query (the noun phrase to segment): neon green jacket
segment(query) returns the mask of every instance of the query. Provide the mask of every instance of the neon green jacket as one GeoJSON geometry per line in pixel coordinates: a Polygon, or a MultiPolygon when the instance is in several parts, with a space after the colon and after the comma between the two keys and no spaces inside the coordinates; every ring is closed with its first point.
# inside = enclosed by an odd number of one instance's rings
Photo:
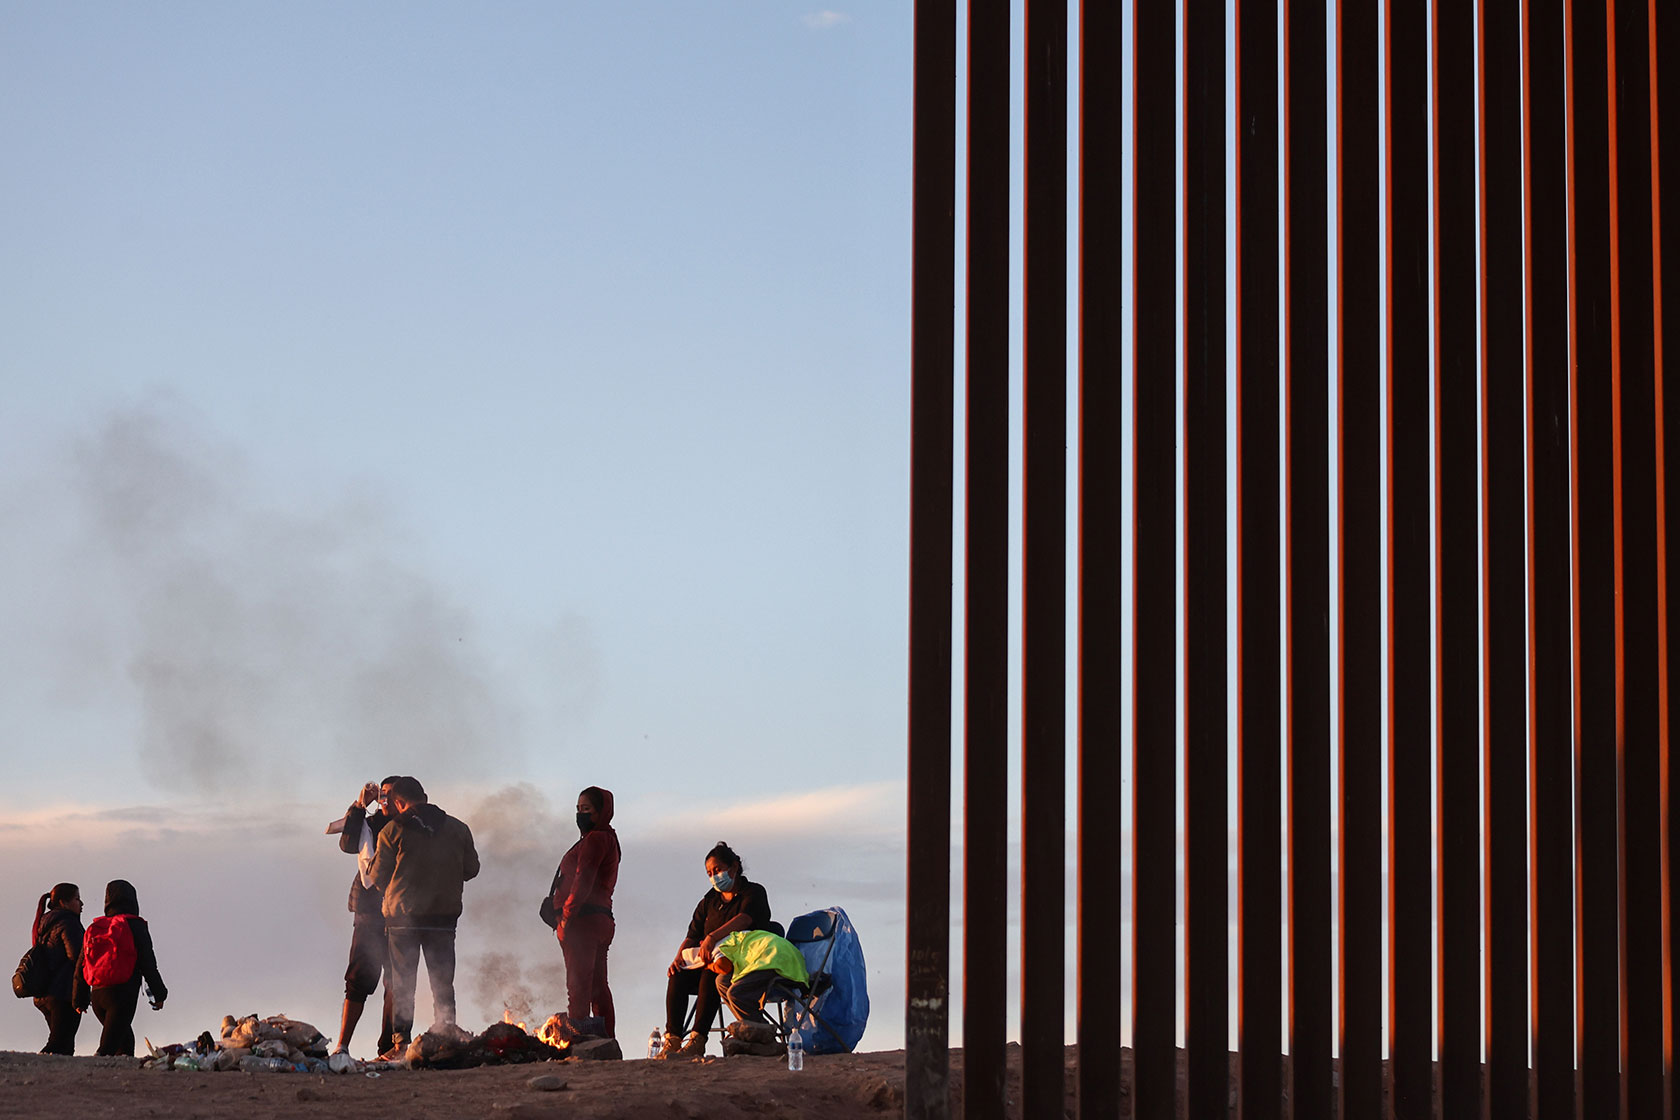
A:
{"type": "Polygon", "coordinates": [[[804,958],[799,949],[787,940],[770,932],[761,930],[735,931],[715,945],[712,952],[728,959],[733,967],[732,979],[737,980],[747,973],[768,969],[775,971],[787,979],[808,984],[809,978],[804,958]]]}

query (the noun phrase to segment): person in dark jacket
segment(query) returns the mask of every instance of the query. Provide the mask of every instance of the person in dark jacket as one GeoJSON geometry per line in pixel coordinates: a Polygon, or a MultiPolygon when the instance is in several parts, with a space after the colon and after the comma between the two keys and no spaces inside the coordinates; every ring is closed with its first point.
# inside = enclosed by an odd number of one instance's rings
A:
{"type": "Polygon", "coordinates": [[[77,885],[59,882],[48,894],[41,895],[32,929],[32,945],[46,947],[51,965],[51,976],[46,994],[34,998],[34,1005],[46,1018],[50,1036],[40,1052],[46,1054],[73,1055],[75,1038],[80,1021],[72,1000],[73,980],[81,951],[83,928],[80,920],[83,904],[77,885]]]}
{"type": "Polygon", "coordinates": [[[390,776],[377,785],[366,783],[358,799],[349,806],[338,838],[341,851],[358,855],[358,868],[351,882],[348,906],[354,916],[349,961],[344,977],[345,995],[335,1052],[347,1050],[368,998],[384,978],[384,993],[380,1032],[376,1053],[384,1053],[391,1048],[393,1001],[386,928],[382,910],[382,893],[373,885],[372,864],[378,837],[392,818],[386,807],[396,776],[390,776]]]}
{"type": "Polygon", "coordinates": [[[668,969],[667,1020],[660,1058],[703,1056],[708,1032],[722,1002],[715,971],[710,968],[716,944],[737,931],[768,930],[779,934],[782,928],[774,923],[765,887],[747,878],[740,857],[728,844],[720,840],[707,854],[703,863],[711,887],[696,906],[684,939],[668,969]],[[690,996],[695,998],[695,1023],[686,1038],[681,1035],[690,996]],[[693,960],[684,961],[687,950],[697,950],[693,960]]]}
{"type": "Polygon", "coordinates": [[[148,923],[140,917],[136,891],[128,881],[119,879],[107,883],[104,910],[105,917],[127,916],[136,955],[134,971],[128,979],[111,985],[90,988],[86,974],[86,937],[75,970],[72,1002],[78,1012],[84,1012],[91,1006],[103,1029],[96,1054],[100,1056],[134,1056],[135,1040],[132,1025],[143,980],[149,989],[150,1007],[160,1010],[167,997],[167,989],[160,975],[148,923]]]}
{"type": "Polygon", "coordinates": [[[607,956],[615,931],[612,902],[622,852],[615,831],[611,826],[614,810],[613,794],[593,785],[579,792],[575,818],[581,837],[562,857],[551,903],[558,920],[556,930],[566,966],[568,1006],[567,1015],[575,1026],[591,1015],[601,1019],[603,1037],[615,1037],[615,1009],[608,981],[607,956]]]}
{"type": "Polygon", "coordinates": [[[397,812],[379,835],[373,869],[375,888],[382,893],[393,993],[391,1057],[400,1057],[413,1040],[413,1021],[419,963],[423,953],[433,996],[435,1027],[453,1027],[457,1022],[454,984],[456,927],[461,913],[464,883],[479,874],[480,863],[469,827],[430,802],[418,779],[405,775],[393,781],[388,804],[397,812]]]}

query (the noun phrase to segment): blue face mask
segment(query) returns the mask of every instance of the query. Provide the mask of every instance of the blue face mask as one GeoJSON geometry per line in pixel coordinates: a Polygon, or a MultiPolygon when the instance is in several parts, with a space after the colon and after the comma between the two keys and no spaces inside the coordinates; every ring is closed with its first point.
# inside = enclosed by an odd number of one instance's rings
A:
{"type": "Polygon", "coordinates": [[[736,880],[727,870],[721,870],[709,876],[714,888],[721,892],[728,892],[733,886],[736,880]]]}

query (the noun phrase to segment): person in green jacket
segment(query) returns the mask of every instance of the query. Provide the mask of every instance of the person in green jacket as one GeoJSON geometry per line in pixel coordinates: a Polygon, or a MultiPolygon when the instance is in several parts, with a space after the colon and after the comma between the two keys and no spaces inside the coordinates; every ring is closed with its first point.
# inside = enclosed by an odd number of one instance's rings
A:
{"type": "Polygon", "coordinates": [[[804,957],[798,948],[782,937],[765,930],[744,930],[730,934],[714,946],[711,968],[717,975],[717,985],[720,995],[741,1020],[768,1025],[768,1020],[762,1009],[767,990],[778,977],[801,984],[809,984],[809,977],[804,957]]]}

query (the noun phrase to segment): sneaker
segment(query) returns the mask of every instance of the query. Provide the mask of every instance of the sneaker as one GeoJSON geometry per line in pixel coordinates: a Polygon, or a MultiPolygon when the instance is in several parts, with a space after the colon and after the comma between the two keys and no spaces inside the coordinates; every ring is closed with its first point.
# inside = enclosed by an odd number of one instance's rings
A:
{"type": "Polygon", "coordinates": [[[683,1041],[682,1037],[673,1033],[667,1032],[663,1034],[660,1049],[653,1057],[658,1060],[667,1060],[677,1055],[681,1048],[683,1041]]]}
{"type": "Polygon", "coordinates": [[[705,1032],[690,1031],[682,1045],[673,1053],[672,1057],[690,1059],[705,1056],[707,1040],[705,1032]]]}

